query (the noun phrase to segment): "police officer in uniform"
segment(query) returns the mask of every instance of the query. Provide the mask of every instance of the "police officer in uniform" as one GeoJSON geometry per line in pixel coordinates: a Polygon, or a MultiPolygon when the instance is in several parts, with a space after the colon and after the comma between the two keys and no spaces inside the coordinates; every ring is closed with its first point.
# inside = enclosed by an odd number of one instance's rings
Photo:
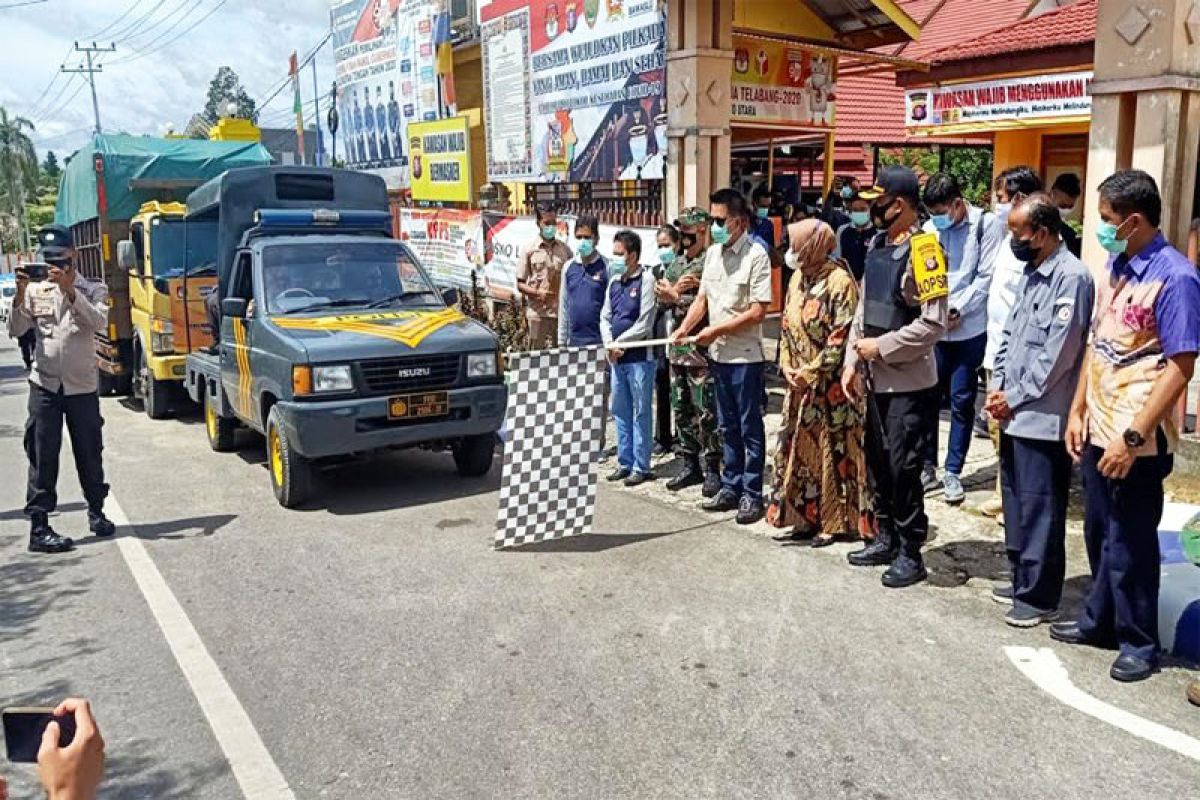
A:
{"type": "MultiPolygon", "coordinates": [[[[671,376],[671,397],[684,467],[665,487],[672,492],[702,484],[703,497],[712,498],[720,491],[721,445],[718,432],[715,393],[706,354],[708,349],[694,345],[673,345],[668,347],[671,376]]],[[[697,207],[683,209],[676,224],[680,232],[683,254],[667,267],[663,276],[656,284],[658,303],[669,311],[671,331],[681,324],[698,293],[708,245],[709,212],[697,207]]]]}
{"type": "Polygon", "coordinates": [[[77,469],[88,508],[89,529],[98,537],[112,536],[116,529],[102,511],[108,491],[101,460],[102,440],[94,334],[107,326],[107,293],[105,287],[78,274],[74,266],[74,244],[67,228],[53,225],[37,232],[42,258],[49,266],[48,280],[31,282],[28,274],[20,270],[8,332],[15,337],[33,329],[37,337],[34,364],[30,376],[28,412],[24,442],[29,464],[26,514],[31,518],[30,552],[57,553],[73,550],[73,540],[58,535],[47,522],[57,503],[56,489],[64,418],[70,436],[77,469]]]}
{"type": "Polygon", "coordinates": [[[927,576],[920,551],[929,531],[920,477],[923,449],[937,422],[935,345],[945,331],[948,317],[948,286],[944,262],[919,265],[923,280],[917,281],[918,265],[914,264],[912,237],[918,233],[919,182],[914,172],[906,167],[894,166],[883,169],[875,186],[859,194],[870,201],[873,222],[880,231],[867,254],[860,304],[851,330],[842,387],[852,399],[864,397],[864,372],[869,382],[866,445],[868,467],[874,480],[877,536],[873,543],[848,556],[854,566],[890,565],[881,580],[886,587],[899,588],[922,582],[927,576]]]}

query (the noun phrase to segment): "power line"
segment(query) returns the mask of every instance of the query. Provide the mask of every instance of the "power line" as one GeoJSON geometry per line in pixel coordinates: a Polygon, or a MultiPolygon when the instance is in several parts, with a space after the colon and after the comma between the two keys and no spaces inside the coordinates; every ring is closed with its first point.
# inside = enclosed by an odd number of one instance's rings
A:
{"type": "Polygon", "coordinates": [[[85,81],[79,83],[74,92],[62,103],[52,110],[47,112],[43,119],[50,119],[56,116],[69,106],[88,83],[85,81]]]}
{"type": "Polygon", "coordinates": [[[97,39],[115,27],[125,19],[137,6],[141,4],[142,0],[135,0],[124,12],[102,29],[88,36],[89,39],[97,39]]]}
{"type": "Polygon", "coordinates": [[[127,38],[136,35],[147,20],[160,8],[166,3],[166,0],[159,0],[149,10],[117,32],[109,35],[116,41],[123,41],[127,38]]]}
{"type": "Polygon", "coordinates": [[[190,15],[200,4],[202,0],[182,0],[179,4],[149,26],[127,38],[126,43],[132,48],[144,49],[149,48],[176,29],[187,20],[190,15]],[[132,39],[145,39],[139,44],[132,44],[132,39]],[[178,16],[178,18],[171,22],[165,28],[161,27],[173,18],[178,16]]]}
{"type": "Polygon", "coordinates": [[[16,2],[12,2],[4,5],[0,5],[0,10],[1,10],[39,4],[47,2],[47,0],[19,0],[16,2]]]}
{"type": "Polygon", "coordinates": [[[160,52],[193,30],[208,19],[226,4],[229,0],[219,0],[212,8],[189,26],[158,46],[129,57],[112,62],[112,65],[131,63],[149,55],[160,52]]]}
{"type": "MultiPolygon", "coordinates": [[[[62,75],[61,71],[56,67],[52,77],[31,105],[29,113],[31,117],[36,116],[40,107],[43,107],[42,102],[45,98],[51,89],[62,75]]],[[[72,50],[69,46],[60,61],[59,67],[65,64],[72,50]]],[[[59,95],[61,97],[61,90],[59,95]]]]}
{"type": "MultiPolygon", "coordinates": [[[[49,118],[49,113],[50,109],[55,108],[65,93],[75,82],[79,77],[73,74],[67,78],[66,82],[61,85],[58,91],[53,97],[42,104],[39,111],[35,114],[30,116],[36,122],[49,118]]],[[[58,75],[62,76],[61,68],[66,65],[64,60],[64,64],[60,64],[58,75]]]]}

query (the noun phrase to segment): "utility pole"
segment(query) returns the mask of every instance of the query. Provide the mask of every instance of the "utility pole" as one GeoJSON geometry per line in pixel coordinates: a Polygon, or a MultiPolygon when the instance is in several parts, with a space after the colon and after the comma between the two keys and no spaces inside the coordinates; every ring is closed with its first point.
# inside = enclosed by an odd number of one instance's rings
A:
{"type": "Polygon", "coordinates": [[[100,47],[93,41],[91,45],[81,47],[79,43],[75,42],[75,51],[85,53],[86,59],[86,67],[81,64],[76,68],[61,67],[64,73],[86,74],[91,91],[95,123],[95,134],[102,133],[98,101],[95,82],[95,73],[102,72],[102,65],[93,64],[93,56],[98,53],[116,52],[115,42],[106,47],[100,47]]]}
{"type": "Polygon", "coordinates": [[[318,166],[324,166],[324,148],[320,114],[319,93],[316,62],[315,57],[310,62],[312,73],[314,89],[314,123],[316,130],[316,142],[315,159],[318,166]]]}

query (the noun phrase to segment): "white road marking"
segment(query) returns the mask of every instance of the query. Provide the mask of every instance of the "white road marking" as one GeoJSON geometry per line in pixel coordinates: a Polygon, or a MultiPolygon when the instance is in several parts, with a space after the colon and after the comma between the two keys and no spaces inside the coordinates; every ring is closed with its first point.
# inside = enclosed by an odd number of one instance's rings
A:
{"type": "Polygon", "coordinates": [[[229,763],[233,774],[247,800],[295,800],[295,796],[269,753],[247,714],[140,540],[131,534],[133,526],[115,498],[110,496],[105,504],[111,518],[124,535],[118,536],[116,543],[210,725],[213,732],[229,763]]]}
{"type": "Polygon", "coordinates": [[[1003,649],[1017,668],[1041,689],[1062,703],[1092,717],[1193,760],[1200,761],[1200,741],[1170,728],[1118,708],[1094,697],[1075,686],[1057,655],[1049,648],[1010,646],[1003,649]]]}

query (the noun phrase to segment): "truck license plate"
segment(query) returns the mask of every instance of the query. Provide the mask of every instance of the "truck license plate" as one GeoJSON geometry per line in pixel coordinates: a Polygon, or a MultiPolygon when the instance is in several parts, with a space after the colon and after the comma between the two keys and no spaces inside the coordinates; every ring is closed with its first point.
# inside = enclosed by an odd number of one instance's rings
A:
{"type": "Polygon", "coordinates": [[[449,413],[448,392],[432,392],[394,397],[389,399],[389,419],[410,419],[443,416],[449,413]]]}

